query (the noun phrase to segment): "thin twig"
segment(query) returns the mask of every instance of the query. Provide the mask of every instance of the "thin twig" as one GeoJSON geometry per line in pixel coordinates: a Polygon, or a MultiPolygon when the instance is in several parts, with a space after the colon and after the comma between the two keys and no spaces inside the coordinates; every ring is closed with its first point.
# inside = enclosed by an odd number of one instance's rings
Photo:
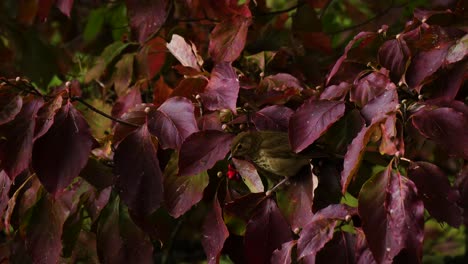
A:
{"type": "Polygon", "coordinates": [[[274,11],[270,12],[261,13],[256,15],[257,16],[265,16],[276,15],[289,12],[298,8],[302,7],[302,6],[307,3],[304,1],[297,1],[299,2],[295,5],[285,9],[281,10],[274,11]]]}
{"type": "Polygon", "coordinates": [[[117,118],[115,118],[100,110],[96,108],[82,99],[83,98],[75,96],[70,98],[73,101],[77,101],[81,103],[87,107],[91,110],[113,121],[121,124],[129,126],[138,128],[140,126],[136,124],[128,122],[125,121],[117,118]]]}

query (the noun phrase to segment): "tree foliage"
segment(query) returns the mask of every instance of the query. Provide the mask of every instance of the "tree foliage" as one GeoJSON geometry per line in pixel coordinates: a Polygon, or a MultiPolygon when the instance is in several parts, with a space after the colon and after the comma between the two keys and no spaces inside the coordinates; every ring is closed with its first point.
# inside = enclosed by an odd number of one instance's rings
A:
{"type": "Polygon", "coordinates": [[[429,221],[443,222],[460,231],[468,221],[468,116],[466,80],[468,44],[465,1],[376,1],[358,0],[332,1],[309,0],[289,1],[186,0],[106,1],[41,0],[37,1],[3,1],[0,17],[0,168],[0,215],[1,219],[0,260],[15,263],[142,263],[194,261],[248,263],[420,263],[433,252],[423,240],[431,238],[429,221]],[[248,160],[230,157],[231,144],[236,135],[247,130],[287,132],[292,151],[311,158],[310,164],[284,184],[271,188],[280,181],[248,160]]]}

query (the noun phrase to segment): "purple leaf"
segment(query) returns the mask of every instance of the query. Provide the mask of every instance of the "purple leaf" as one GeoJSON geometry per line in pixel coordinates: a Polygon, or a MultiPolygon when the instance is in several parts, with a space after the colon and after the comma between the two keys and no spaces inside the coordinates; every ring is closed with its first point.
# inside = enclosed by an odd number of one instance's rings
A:
{"type": "Polygon", "coordinates": [[[358,169],[367,144],[376,128],[378,129],[377,124],[375,123],[367,127],[363,127],[361,130],[348,147],[347,151],[344,158],[343,169],[341,173],[341,181],[342,193],[345,193],[349,184],[356,174],[358,169]]]}
{"type": "Polygon", "coordinates": [[[204,105],[208,110],[219,110],[227,108],[231,110],[236,115],[236,104],[240,86],[239,85],[239,81],[235,72],[233,68],[230,63],[225,62],[221,62],[216,64],[212,71],[210,80],[208,84],[205,89],[204,93],[200,94],[204,105]]]}
{"type": "Polygon", "coordinates": [[[62,107],[63,99],[60,94],[53,99],[45,104],[44,106],[40,108],[37,114],[34,135],[34,142],[38,138],[43,136],[50,128],[54,122],[54,117],[57,111],[62,107]]]}
{"type": "Polygon", "coordinates": [[[285,73],[279,73],[277,74],[268,76],[263,79],[260,84],[260,87],[264,89],[278,91],[284,91],[288,88],[293,88],[298,91],[302,91],[304,89],[300,81],[295,77],[289,74],[285,73]]]}
{"type": "Polygon", "coordinates": [[[407,255],[409,263],[420,262],[421,258],[422,250],[424,219],[424,209],[422,201],[417,196],[416,187],[412,181],[402,176],[398,173],[392,171],[392,163],[384,171],[375,175],[364,184],[359,195],[359,205],[358,209],[363,223],[363,229],[367,239],[369,247],[378,263],[392,263],[393,259],[402,249],[406,249],[407,255]]]}
{"type": "Polygon", "coordinates": [[[36,114],[43,103],[43,99],[36,99],[28,98],[25,101],[20,112],[16,116],[13,121],[7,123],[0,126],[0,172],[2,168],[11,180],[15,179],[16,176],[29,167],[33,148],[33,140],[36,114]]]}
{"type": "Polygon", "coordinates": [[[378,60],[381,65],[390,71],[390,75],[394,82],[399,82],[402,78],[406,71],[408,61],[410,58],[411,53],[403,37],[397,37],[396,39],[385,41],[387,42],[383,43],[378,52],[378,60]]]}
{"type": "Polygon", "coordinates": [[[2,125],[14,119],[15,117],[21,110],[23,102],[21,95],[17,94],[12,90],[9,89],[2,86],[0,86],[0,125],[2,125]]]}
{"type": "Polygon", "coordinates": [[[48,191],[54,194],[60,191],[71,183],[75,177],[77,177],[88,161],[89,155],[94,144],[94,138],[91,136],[89,127],[81,113],[76,110],[69,101],[59,110],[55,116],[54,123],[45,135],[36,140],[33,149],[32,164],[35,171],[41,182],[48,191]]]}
{"type": "Polygon", "coordinates": [[[357,214],[357,212],[356,208],[352,207],[342,204],[332,204],[322,209],[315,213],[312,220],[314,219],[321,218],[332,219],[345,220],[348,216],[357,214]]]}
{"type": "Polygon", "coordinates": [[[326,84],[328,85],[333,77],[338,71],[340,68],[342,64],[346,59],[348,55],[348,53],[353,47],[356,42],[362,40],[366,40],[367,41],[376,37],[377,35],[376,33],[372,32],[361,32],[355,36],[347,45],[345,48],[344,53],[336,62],[332,69],[331,70],[326,80],[326,84]]]}
{"type": "Polygon", "coordinates": [[[115,152],[114,159],[117,174],[115,185],[123,202],[128,205],[129,209],[141,216],[150,214],[156,210],[161,205],[163,198],[163,187],[162,174],[157,157],[157,150],[146,125],[145,124],[127,136],[119,145],[115,152]]]}
{"type": "Polygon", "coordinates": [[[174,154],[166,167],[164,173],[164,194],[165,202],[168,212],[172,217],[177,218],[186,213],[191,207],[199,202],[203,197],[203,192],[209,182],[209,177],[206,171],[200,173],[196,175],[184,176],[178,176],[178,156],[174,154]]]}
{"type": "MultiPolygon", "coordinates": [[[[150,104],[137,104],[134,108],[130,109],[127,113],[123,114],[120,119],[129,123],[134,124],[138,126],[145,124],[147,121],[147,112],[155,111],[154,105],[150,104]]],[[[116,148],[120,142],[127,136],[138,128],[138,127],[131,126],[124,124],[117,123],[115,127],[112,145],[116,148]]]]}
{"type": "Polygon", "coordinates": [[[282,131],[286,132],[288,128],[289,118],[293,115],[294,111],[287,107],[279,105],[268,106],[263,108],[259,111],[255,112],[255,113],[252,117],[252,121],[258,130],[265,130],[282,131]]]}
{"type": "Polygon", "coordinates": [[[456,204],[460,197],[458,191],[451,187],[448,177],[440,168],[433,164],[426,162],[415,162],[410,164],[408,172],[409,177],[413,180],[418,190],[418,194],[424,202],[425,207],[433,217],[440,221],[446,222],[450,225],[456,227],[460,226],[462,223],[462,211],[456,204]]]}
{"type": "Polygon", "coordinates": [[[158,138],[163,149],[171,148],[174,149],[179,149],[186,138],[193,133],[198,131],[197,123],[194,114],[194,107],[190,100],[183,97],[172,97],[164,102],[156,111],[150,111],[148,114],[148,127],[150,132],[158,138]]]}
{"type": "Polygon", "coordinates": [[[391,82],[388,76],[388,71],[383,68],[378,72],[373,72],[360,79],[356,79],[354,84],[355,88],[351,89],[350,96],[350,101],[354,102],[361,107],[365,105],[376,97],[389,90],[396,90],[395,84],[391,82]]]}
{"type": "Polygon", "coordinates": [[[220,114],[217,112],[212,112],[214,113],[205,114],[199,118],[197,123],[200,130],[216,130],[223,131],[222,126],[222,124],[220,118],[220,114]]]}
{"type": "Polygon", "coordinates": [[[356,246],[355,250],[356,254],[356,263],[359,264],[375,264],[377,263],[374,258],[367,244],[366,237],[364,233],[361,228],[355,228],[356,236],[356,246]]]}
{"type": "Polygon", "coordinates": [[[232,160],[234,164],[236,169],[240,175],[243,181],[252,193],[257,193],[264,192],[264,187],[261,179],[254,165],[248,161],[234,158],[232,158],[232,160]]]}
{"type": "Polygon", "coordinates": [[[205,252],[207,256],[207,260],[208,264],[214,264],[219,263],[220,254],[224,244],[229,235],[229,232],[224,222],[223,217],[222,211],[217,198],[217,195],[215,195],[213,203],[213,207],[211,211],[206,215],[203,226],[202,231],[202,244],[205,252]]]}
{"type": "Polygon", "coordinates": [[[137,86],[135,86],[129,90],[126,95],[120,97],[114,105],[111,112],[112,116],[118,118],[120,117],[130,109],[134,107],[135,105],[140,104],[142,103],[141,96],[140,88],[137,86]]]}
{"type": "Polygon", "coordinates": [[[318,251],[322,249],[327,242],[332,239],[335,226],[336,226],[337,222],[336,220],[332,220],[325,218],[314,218],[301,232],[297,248],[298,260],[308,256],[308,261],[313,260],[318,251]]]}
{"type": "Polygon", "coordinates": [[[345,105],[343,102],[333,101],[317,101],[312,99],[307,101],[299,108],[296,111],[292,116],[289,123],[289,138],[293,151],[300,152],[310,145],[323,134],[337,121],[344,115],[345,109],[345,105]]]}
{"type": "Polygon", "coordinates": [[[196,175],[203,171],[207,170],[213,167],[217,161],[224,159],[226,155],[230,150],[230,144],[234,136],[217,130],[207,130],[205,131],[201,131],[191,134],[183,143],[180,150],[179,165],[179,176],[185,176],[196,175]]]}
{"type": "Polygon", "coordinates": [[[138,41],[142,44],[153,34],[157,32],[165,22],[167,18],[168,14],[169,4],[167,0],[126,0],[126,4],[130,21],[130,25],[133,31],[135,31],[137,36],[138,41]]]}
{"type": "Polygon", "coordinates": [[[347,232],[342,231],[334,232],[333,238],[329,242],[325,244],[324,248],[318,252],[316,259],[316,263],[331,263],[350,264],[355,263],[355,243],[356,238],[354,234],[347,232]]]}
{"type": "Polygon", "coordinates": [[[200,72],[200,67],[203,62],[198,54],[194,45],[189,45],[184,39],[184,38],[176,34],[173,34],[170,42],[166,44],[167,48],[171,53],[182,65],[186,67],[190,67],[200,72]]]}
{"type": "Polygon", "coordinates": [[[118,264],[131,263],[135,263],[150,264],[154,263],[153,256],[153,247],[148,237],[131,219],[129,215],[128,210],[123,204],[121,204],[119,199],[116,195],[106,206],[101,213],[97,227],[96,241],[99,258],[102,263],[114,263],[118,264]]]}
{"type": "Polygon", "coordinates": [[[333,85],[326,87],[324,91],[320,94],[320,100],[334,100],[343,101],[350,90],[352,86],[352,85],[346,82],[341,82],[337,85],[333,85]]]}
{"type": "Polygon", "coordinates": [[[65,15],[70,18],[70,15],[74,0],[57,0],[56,5],[59,10],[65,15]]]}
{"type": "Polygon", "coordinates": [[[247,224],[245,235],[244,247],[246,258],[250,263],[268,263],[270,260],[274,251],[280,248],[283,243],[292,240],[292,236],[290,228],[277,206],[275,201],[271,198],[266,198],[257,206],[252,217],[247,224]]]}
{"type": "Polygon", "coordinates": [[[297,244],[297,240],[292,240],[282,244],[281,248],[274,251],[272,255],[271,262],[273,264],[288,264],[292,263],[292,259],[291,256],[293,249],[296,245],[297,244]]]}
{"type": "Polygon", "coordinates": [[[468,132],[468,117],[466,114],[457,111],[452,108],[441,107],[433,110],[421,110],[412,116],[412,123],[423,136],[432,140],[446,149],[449,154],[467,159],[468,159],[468,132]]]}
{"type": "Polygon", "coordinates": [[[362,108],[361,112],[362,116],[366,119],[367,124],[374,123],[384,118],[390,113],[394,113],[397,109],[397,105],[399,104],[398,99],[398,95],[396,89],[390,89],[392,90],[387,90],[381,94],[377,96],[371,100],[362,108]]]}
{"type": "Polygon", "coordinates": [[[230,19],[218,23],[210,34],[209,51],[210,56],[216,63],[225,62],[233,62],[239,57],[245,45],[248,29],[251,23],[251,19],[241,16],[235,16],[230,19]]]}

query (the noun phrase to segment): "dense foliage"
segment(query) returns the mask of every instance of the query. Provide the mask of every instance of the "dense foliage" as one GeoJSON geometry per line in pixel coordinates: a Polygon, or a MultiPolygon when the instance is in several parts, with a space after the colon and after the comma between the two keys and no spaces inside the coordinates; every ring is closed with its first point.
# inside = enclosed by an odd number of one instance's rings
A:
{"type": "MultiPolygon", "coordinates": [[[[1,2],[0,27],[0,199],[1,234],[0,257],[3,263],[168,263],[200,261],[234,263],[418,263],[430,260],[437,237],[449,237],[440,230],[453,230],[463,238],[464,224],[468,223],[468,93],[465,83],[468,60],[467,10],[464,1],[429,1],[305,0],[301,1],[173,0],[119,1],[28,0],[1,2]],[[273,177],[248,160],[230,156],[231,144],[236,135],[247,130],[288,132],[290,148],[302,157],[313,156],[309,165],[282,185],[272,188],[280,179],[273,177]]],[[[438,249],[441,254],[463,257],[464,252],[438,249]]],[[[465,247],[464,242],[453,239],[457,249],[465,247]]]]}

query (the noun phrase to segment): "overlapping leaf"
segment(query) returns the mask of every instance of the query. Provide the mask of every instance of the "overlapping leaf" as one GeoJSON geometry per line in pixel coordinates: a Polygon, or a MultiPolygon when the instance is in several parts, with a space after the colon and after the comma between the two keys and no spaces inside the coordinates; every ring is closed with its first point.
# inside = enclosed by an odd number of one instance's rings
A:
{"type": "Polygon", "coordinates": [[[294,111],[287,107],[279,105],[268,106],[263,108],[259,111],[255,112],[255,113],[252,117],[252,121],[258,130],[287,131],[290,117],[293,115],[294,111]]]}
{"type": "Polygon", "coordinates": [[[398,95],[396,89],[391,89],[385,91],[371,100],[362,108],[361,113],[366,120],[367,124],[373,123],[385,117],[389,113],[397,111],[397,105],[399,104],[398,99],[398,95]]]}
{"type": "Polygon", "coordinates": [[[149,130],[153,135],[157,136],[163,149],[170,148],[179,149],[185,139],[193,133],[198,131],[198,126],[194,114],[194,107],[190,100],[183,97],[172,97],[164,102],[156,111],[152,111],[148,113],[148,126],[149,130]]]}
{"type": "Polygon", "coordinates": [[[264,187],[261,179],[254,165],[251,163],[245,160],[243,160],[232,158],[232,160],[234,164],[236,169],[240,175],[243,181],[252,193],[259,193],[264,192],[264,187]]]}
{"type": "Polygon", "coordinates": [[[87,163],[89,154],[95,143],[94,138],[91,136],[89,127],[82,115],[73,106],[69,101],[57,113],[53,124],[45,135],[36,140],[33,150],[32,165],[41,182],[48,191],[52,193],[57,193],[70,184],[73,180],[77,176],[87,163]]]}
{"type": "Polygon", "coordinates": [[[200,72],[200,67],[203,62],[198,54],[194,45],[189,45],[184,39],[184,38],[174,33],[170,42],[166,46],[173,56],[174,55],[181,64],[186,67],[190,67],[200,72]]]}
{"type": "Polygon", "coordinates": [[[316,259],[316,263],[339,263],[348,264],[355,263],[355,246],[356,238],[354,234],[347,232],[342,231],[334,232],[333,238],[329,242],[325,244],[324,248],[318,252],[316,259]]]}
{"type": "Polygon", "coordinates": [[[224,21],[216,25],[210,35],[209,53],[215,62],[231,62],[235,60],[239,57],[241,53],[244,48],[247,36],[248,29],[251,22],[251,19],[241,16],[235,16],[230,19],[224,21]]]}
{"type": "Polygon", "coordinates": [[[288,264],[292,263],[292,252],[297,243],[297,240],[292,240],[282,244],[281,248],[275,250],[272,255],[271,259],[271,263],[276,264],[288,264]]]}
{"type": "Polygon", "coordinates": [[[379,63],[387,69],[390,70],[390,75],[394,82],[399,82],[403,77],[406,70],[411,53],[407,45],[405,40],[401,37],[397,37],[396,39],[386,41],[380,48],[378,55],[379,63]]]}
{"type": "Polygon", "coordinates": [[[386,69],[382,68],[379,72],[373,72],[369,74],[362,78],[356,80],[354,84],[354,89],[351,89],[350,96],[350,101],[354,102],[361,107],[365,105],[370,101],[389,90],[396,90],[395,84],[391,82],[388,75],[389,73],[386,69]]]}
{"type": "Polygon", "coordinates": [[[142,126],[127,136],[119,145],[115,152],[114,159],[116,170],[116,181],[115,185],[123,202],[128,206],[130,210],[141,216],[147,215],[155,211],[161,205],[163,198],[163,187],[162,174],[157,157],[157,150],[155,145],[146,125],[142,126]]]}
{"type": "Polygon", "coordinates": [[[219,263],[220,254],[224,244],[229,235],[229,232],[224,222],[221,208],[216,194],[213,203],[213,207],[211,211],[206,215],[203,226],[202,231],[203,236],[202,239],[202,244],[205,252],[207,256],[207,263],[212,264],[219,263]]]}
{"type": "Polygon", "coordinates": [[[345,105],[343,102],[335,101],[325,101],[307,100],[292,116],[289,123],[289,138],[293,151],[300,152],[310,145],[323,134],[324,134],[331,125],[344,115],[345,105]]]}
{"type": "Polygon", "coordinates": [[[166,0],[146,0],[142,1],[134,0],[126,0],[126,4],[130,21],[130,25],[132,29],[137,33],[137,38],[140,43],[144,43],[150,36],[158,31],[165,22],[168,15],[169,2],[166,0]]]}
{"type": "Polygon", "coordinates": [[[11,90],[8,88],[3,87],[5,86],[0,86],[0,125],[1,125],[10,121],[14,119],[15,117],[20,111],[22,107],[23,101],[22,97],[20,95],[16,94],[11,90]]]}

